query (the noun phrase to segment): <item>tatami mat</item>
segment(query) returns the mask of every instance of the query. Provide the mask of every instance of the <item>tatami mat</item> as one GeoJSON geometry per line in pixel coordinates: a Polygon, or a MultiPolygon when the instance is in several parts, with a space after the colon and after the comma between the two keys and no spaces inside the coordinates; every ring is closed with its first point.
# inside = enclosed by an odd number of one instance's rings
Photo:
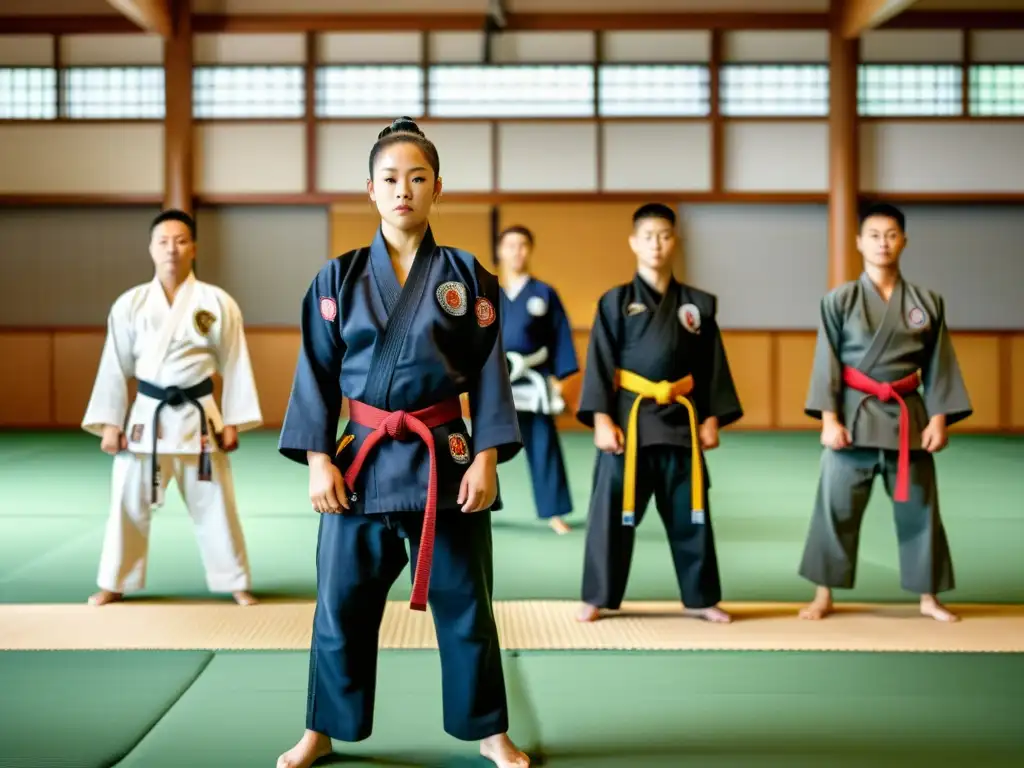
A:
{"type": "MultiPolygon", "coordinates": [[[[742,650],[916,652],[1024,652],[1024,606],[953,605],[964,621],[947,625],[921,616],[915,604],[840,604],[835,615],[817,623],[798,619],[799,604],[753,603],[722,604],[736,616],[732,625],[718,625],[683,616],[677,603],[638,602],[624,604],[622,612],[588,625],[575,621],[577,604],[569,601],[513,601],[494,604],[503,648],[510,650],[742,650]]],[[[0,605],[0,650],[109,650],[113,649],[222,650],[303,650],[309,648],[313,607],[312,602],[269,602],[243,609],[231,603],[129,602],[97,608],[86,605],[0,605]]],[[[381,629],[381,647],[392,649],[431,649],[437,647],[430,614],[410,611],[406,602],[390,602],[381,629]]]]}

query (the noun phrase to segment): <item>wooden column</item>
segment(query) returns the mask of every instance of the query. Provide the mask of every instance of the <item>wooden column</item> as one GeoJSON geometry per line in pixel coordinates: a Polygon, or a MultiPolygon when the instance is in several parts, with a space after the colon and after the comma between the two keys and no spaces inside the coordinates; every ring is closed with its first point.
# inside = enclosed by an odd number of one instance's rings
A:
{"type": "Polygon", "coordinates": [[[861,270],[861,259],[855,241],[858,227],[859,157],[858,147],[857,88],[858,40],[845,38],[842,27],[842,1],[833,0],[833,20],[830,32],[830,101],[829,124],[830,187],[829,196],[829,289],[857,277],[861,270]]]}
{"type": "Polygon", "coordinates": [[[173,0],[171,8],[174,27],[173,34],[164,40],[165,94],[164,147],[165,165],[164,188],[164,207],[181,209],[191,214],[193,197],[193,101],[192,96],[193,80],[192,76],[193,56],[191,13],[191,0],[173,0]]]}

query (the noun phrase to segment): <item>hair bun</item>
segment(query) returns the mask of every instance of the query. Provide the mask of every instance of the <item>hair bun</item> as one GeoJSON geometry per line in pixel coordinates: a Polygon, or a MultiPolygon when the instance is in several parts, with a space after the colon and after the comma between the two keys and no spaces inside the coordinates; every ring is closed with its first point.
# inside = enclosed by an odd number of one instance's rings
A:
{"type": "Polygon", "coordinates": [[[378,135],[378,141],[391,133],[411,133],[416,135],[425,136],[423,132],[412,118],[407,116],[403,116],[395,119],[390,126],[383,129],[378,135]]]}

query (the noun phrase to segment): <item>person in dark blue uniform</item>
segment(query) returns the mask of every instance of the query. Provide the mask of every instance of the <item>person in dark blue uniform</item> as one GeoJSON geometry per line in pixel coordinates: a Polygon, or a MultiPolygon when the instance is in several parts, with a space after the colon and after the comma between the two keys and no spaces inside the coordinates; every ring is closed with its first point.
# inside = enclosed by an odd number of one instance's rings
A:
{"type": "Polygon", "coordinates": [[[479,740],[481,754],[502,768],[526,768],[530,760],[508,739],[508,713],[498,637],[491,604],[492,576],[491,510],[501,509],[495,466],[514,457],[522,446],[499,329],[500,289],[496,278],[469,253],[434,242],[427,216],[441,191],[438,151],[411,119],[402,117],[381,132],[370,153],[368,191],[383,220],[371,244],[330,260],[319,272],[302,300],[302,340],[292,390],[279,442],[282,455],[309,466],[310,500],[320,519],[317,553],[317,600],[313,625],[305,734],[295,746],[278,759],[278,768],[306,768],[333,750],[331,738],[352,743],[368,738],[372,732],[379,632],[389,589],[411,559],[414,565],[412,607],[423,611],[429,602],[441,657],[444,729],[458,740],[479,740]],[[339,441],[337,436],[342,398],[348,399],[350,418],[339,441]],[[468,395],[472,433],[465,428],[460,395],[468,395]]]}
{"type": "Polygon", "coordinates": [[[686,610],[712,622],[729,622],[732,618],[718,606],[721,589],[711,516],[706,496],[710,486],[703,453],[719,445],[719,430],[739,420],[743,413],[717,323],[717,297],[676,280],[673,275],[673,258],[677,244],[675,211],[661,204],[646,204],[633,213],[634,230],[628,241],[638,261],[634,280],[611,289],[601,296],[593,325],[577,418],[593,430],[597,451],[588,519],[580,621],[596,621],[602,609],[617,609],[625,594],[636,531],[652,495],[666,530],[682,600],[686,610]]]}
{"type": "Polygon", "coordinates": [[[579,370],[570,324],[556,289],[529,274],[527,265],[534,243],[533,234],[526,227],[514,226],[504,230],[498,238],[496,256],[502,274],[501,321],[503,341],[510,371],[514,399],[530,471],[537,515],[561,535],[571,530],[563,518],[572,512],[572,503],[567,476],[554,418],[565,410],[565,404],[561,394],[561,381],[579,370]]]}

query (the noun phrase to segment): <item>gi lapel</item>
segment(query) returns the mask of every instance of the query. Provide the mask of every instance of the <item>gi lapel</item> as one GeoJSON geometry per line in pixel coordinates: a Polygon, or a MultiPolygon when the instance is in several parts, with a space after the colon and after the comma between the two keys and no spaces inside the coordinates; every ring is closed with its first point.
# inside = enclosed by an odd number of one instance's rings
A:
{"type": "Polygon", "coordinates": [[[369,259],[372,275],[388,315],[386,326],[377,339],[367,374],[368,379],[365,402],[379,408],[390,409],[389,394],[400,350],[422,298],[432,264],[436,245],[429,226],[414,258],[413,265],[403,287],[399,284],[380,228],[371,246],[369,259]]]}
{"type": "Polygon", "coordinates": [[[657,292],[638,275],[634,279],[637,292],[642,299],[644,304],[650,305],[657,301],[657,305],[640,336],[640,343],[651,343],[652,339],[659,342],[657,346],[662,348],[666,339],[674,339],[677,331],[679,322],[676,315],[679,304],[679,296],[680,284],[672,277],[664,294],[659,299],[657,292]]]}
{"type": "MultiPolygon", "coordinates": [[[[871,372],[878,360],[888,347],[901,317],[904,291],[904,285],[901,277],[896,283],[887,304],[881,324],[876,328],[872,341],[864,355],[856,367],[863,373],[870,376],[871,372]]],[[[873,291],[877,293],[877,289],[866,275],[862,275],[861,291],[873,291]]],[[[867,314],[867,307],[863,306],[861,311],[867,314]]],[[[866,296],[862,299],[865,303],[871,299],[866,296]]]]}
{"type": "Polygon", "coordinates": [[[158,279],[154,278],[147,300],[147,310],[154,310],[165,312],[158,336],[154,344],[148,348],[146,352],[136,365],[136,377],[141,380],[155,381],[165,358],[174,334],[187,314],[188,310],[191,306],[195,283],[194,276],[191,272],[177,292],[172,305],[168,309],[162,287],[158,279]]]}

